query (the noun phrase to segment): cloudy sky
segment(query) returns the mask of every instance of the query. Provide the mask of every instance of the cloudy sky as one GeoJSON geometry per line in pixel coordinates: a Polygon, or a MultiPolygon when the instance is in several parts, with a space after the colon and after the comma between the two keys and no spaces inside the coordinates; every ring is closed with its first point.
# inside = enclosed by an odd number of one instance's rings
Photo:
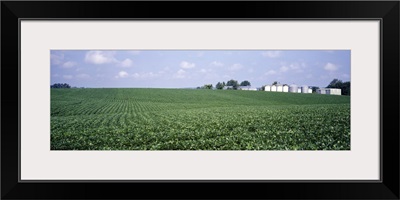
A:
{"type": "Polygon", "coordinates": [[[201,51],[189,50],[155,50],[133,51],[123,50],[107,51],[75,50],[51,50],[51,84],[58,83],[67,83],[72,86],[81,87],[115,87],[178,88],[195,87],[212,83],[214,87],[217,82],[227,81],[233,79],[239,82],[248,80],[252,86],[257,87],[277,81],[283,84],[293,84],[325,87],[335,78],[345,81],[350,81],[350,50],[325,51],[317,50],[294,50],[272,51],[250,50],[205,50],[201,51]]]}

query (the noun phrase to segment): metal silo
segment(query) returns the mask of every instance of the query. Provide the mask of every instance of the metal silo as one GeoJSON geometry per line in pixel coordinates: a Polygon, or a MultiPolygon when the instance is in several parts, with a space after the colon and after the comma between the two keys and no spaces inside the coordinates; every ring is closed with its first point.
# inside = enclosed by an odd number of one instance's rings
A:
{"type": "Polygon", "coordinates": [[[308,93],[308,86],[307,85],[303,85],[301,91],[301,93],[308,93]]]}
{"type": "Polygon", "coordinates": [[[289,86],[289,92],[293,93],[297,93],[298,91],[298,86],[294,84],[293,84],[289,86]]]}
{"type": "Polygon", "coordinates": [[[279,92],[283,92],[283,85],[279,84],[277,84],[276,87],[276,91],[279,92]]]}
{"type": "Polygon", "coordinates": [[[276,85],[272,85],[271,88],[271,92],[276,92],[277,90],[277,86],[276,85]]]}
{"type": "Polygon", "coordinates": [[[271,91],[271,86],[269,85],[265,85],[265,91],[271,91]]]}
{"type": "Polygon", "coordinates": [[[282,91],[285,92],[289,92],[289,86],[285,84],[284,86],[283,84],[283,88],[282,91]]]}

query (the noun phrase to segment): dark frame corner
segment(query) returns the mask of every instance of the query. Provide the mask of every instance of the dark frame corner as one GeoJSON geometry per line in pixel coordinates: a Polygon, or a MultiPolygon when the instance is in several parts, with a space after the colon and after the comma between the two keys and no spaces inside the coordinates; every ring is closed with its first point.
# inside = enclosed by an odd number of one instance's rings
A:
{"type": "Polygon", "coordinates": [[[399,199],[399,65],[399,19],[400,1],[280,1],[255,1],[251,2],[237,1],[222,1],[218,2],[204,1],[200,2],[178,1],[173,2],[107,1],[1,1],[1,8],[1,101],[1,199],[120,199],[125,198],[150,199],[195,199],[205,198],[250,199],[254,198],[271,199],[399,199]],[[51,183],[19,182],[18,164],[19,160],[19,139],[18,134],[20,130],[18,119],[20,111],[20,80],[15,77],[19,74],[19,27],[21,18],[28,19],[84,19],[113,18],[158,19],[162,18],[187,19],[286,19],[300,18],[305,19],[381,19],[381,25],[381,114],[382,147],[381,166],[382,181],[376,182],[326,182],[322,183],[306,182],[214,182],[209,181],[177,182],[105,182],[101,183],[89,182],[55,182],[51,183]],[[147,193],[148,189],[158,192],[147,193]]]}

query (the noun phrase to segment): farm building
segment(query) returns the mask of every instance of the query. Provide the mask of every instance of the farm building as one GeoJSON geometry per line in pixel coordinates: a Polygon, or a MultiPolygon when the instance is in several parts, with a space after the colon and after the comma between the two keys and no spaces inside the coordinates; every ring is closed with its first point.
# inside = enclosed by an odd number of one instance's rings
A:
{"type": "Polygon", "coordinates": [[[269,85],[265,85],[264,90],[265,91],[271,91],[271,86],[269,85]]]}
{"type": "Polygon", "coordinates": [[[285,92],[289,92],[289,86],[285,84],[284,84],[282,88],[282,91],[285,92]]]}
{"type": "Polygon", "coordinates": [[[341,95],[341,89],[335,88],[320,88],[315,91],[319,94],[339,95],[341,95]]]}
{"type": "Polygon", "coordinates": [[[308,93],[308,86],[307,85],[303,85],[301,88],[301,93],[308,93]]]}
{"type": "Polygon", "coordinates": [[[297,90],[297,93],[301,93],[301,88],[300,86],[297,90]]]}
{"type": "Polygon", "coordinates": [[[310,88],[308,88],[308,93],[312,93],[312,89],[310,88]]]}
{"type": "Polygon", "coordinates": [[[223,90],[233,89],[233,86],[225,86],[224,85],[223,90]]]}
{"type": "Polygon", "coordinates": [[[272,85],[271,88],[271,92],[276,92],[277,90],[277,86],[276,85],[272,85]]]}
{"type": "Polygon", "coordinates": [[[279,84],[277,84],[276,87],[276,91],[279,92],[283,92],[283,85],[279,84]]]}
{"type": "Polygon", "coordinates": [[[238,90],[246,90],[257,91],[257,88],[254,88],[250,86],[239,86],[238,90]]]}
{"type": "Polygon", "coordinates": [[[293,84],[289,86],[289,92],[293,93],[297,93],[298,91],[298,86],[294,84],[293,84]]]}

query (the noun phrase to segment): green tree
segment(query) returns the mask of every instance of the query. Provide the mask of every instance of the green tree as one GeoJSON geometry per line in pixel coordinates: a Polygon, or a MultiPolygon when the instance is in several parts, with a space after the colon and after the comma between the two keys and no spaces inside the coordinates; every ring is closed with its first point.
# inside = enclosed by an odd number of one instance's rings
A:
{"type": "Polygon", "coordinates": [[[346,95],[350,96],[350,90],[351,86],[350,82],[344,82],[342,85],[342,89],[341,87],[342,91],[342,95],[346,95]]]}
{"type": "Polygon", "coordinates": [[[279,82],[275,81],[271,84],[273,85],[277,85],[278,83],[279,82]]]}
{"type": "Polygon", "coordinates": [[[206,84],[202,87],[205,89],[212,89],[213,85],[212,87],[212,84],[206,84]]]}
{"type": "Polygon", "coordinates": [[[216,85],[216,89],[223,89],[224,85],[223,83],[218,82],[216,85]]]}
{"type": "Polygon", "coordinates": [[[236,89],[240,86],[239,85],[237,80],[235,80],[232,79],[228,81],[226,85],[228,86],[232,86],[234,90],[238,90],[236,89]]]}
{"type": "Polygon", "coordinates": [[[320,88],[319,87],[313,86],[312,89],[312,93],[316,93],[316,90],[320,88]]]}
{"type": "Polygon", "coordinates": [[[246,81],[242,81],[240,84],[240,86],[251,86],[251,83],[249,81],[245,80],[246,81]]]}
{"type": "Polygon", "coordinates": [[[71,88],[71,86],[69,84],[65,83],[56,83],[50,86],[52,88],[71,88]]]}

